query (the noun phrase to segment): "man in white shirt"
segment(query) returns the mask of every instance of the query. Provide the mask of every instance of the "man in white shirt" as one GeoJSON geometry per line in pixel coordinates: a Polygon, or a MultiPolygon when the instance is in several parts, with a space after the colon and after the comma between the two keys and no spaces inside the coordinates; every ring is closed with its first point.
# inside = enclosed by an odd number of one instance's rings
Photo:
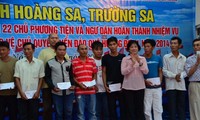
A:
{"type": "Polygon", "coordinates": [[[102,76],[102,66],[101,66],[103,50],[103,44],[101,42],[97,41],[93,42],[91,46],[92,47],[93,55],[94,53],[93,58],[94,59],[98,70],[97,75],[97,81],[96,79],[97,84],[96,85],[98,89],[98,92],[96,94],[96,114],[97,120],[109,120],[108,106],[107,99],[106,91],[103,83],[102,76]]]}
{"type": "Polygon", "coordinates": [[[185,120],[185,95],[186,91],[185,82],[184,78],[188,75],[186,73],[184,70],[184,66],[186,62],[186,57],[179,52],[179,48],[181,47],[182,41],[179,37],[172,37],[170,42],[171,52],[172,53],[166,54],[163,58],[163,73],[165,77],[166,82],[166,86],[168,105],[169,120],[176,120],[176,113],[178,116],[179,120],[185,120]]]}
{"type": "Polygon", "coordinates": [[[28,42],[23,45],[24,55],[25,53],[25,58],[22,59],[16,62],[14,77],[15,77],[15,82],[18,89],[18,96],[17,94],[18,101],[18,105],[19,119],[22,120],[37,120],[38,118],[39,99],[41,86],[42,86],[42,82],[44,75],[44,66],[42,61],[35,58],[33,56],[35,48],[34,44],[28,42]]]}
{"type": "Polygon", "coordinates": [[[200,49],[200,38],[193,40],[193,48],[195,52],[195,54],[187,58],[186,64],[185,67],[187,74],[188,72],[189,81],[190,81],[188,89],[189,99],[190,115],[190,120],[199,120],[200,118],[200,95],[199,97],[200,89],[200,58],[200,53],[199,55],[200,49]]]}

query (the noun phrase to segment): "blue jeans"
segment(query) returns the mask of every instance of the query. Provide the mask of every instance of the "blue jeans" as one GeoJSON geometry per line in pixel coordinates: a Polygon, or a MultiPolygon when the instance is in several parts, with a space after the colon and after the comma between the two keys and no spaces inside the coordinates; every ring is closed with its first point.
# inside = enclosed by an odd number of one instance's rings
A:
{"type": "Polygon", "coordinates": [[[100,93],[96,93],[96,114],[97,120],[109,120],[109,114],[108,107],[107,96],[106,92],[102,92],[100,93]]]}
{"type": "Polygon", "coordinates": [[[56,112],[56,120],[70,120],[72,119],[72,115],[73,103],[74,95],[72,92],[71,94],[63,96],[59,96],[59,95],[52,94],[53,101],[56,112]]]}
{"type": "Polygon", "coordinates": [[[96,120],[96,114],[95,116],[96,112],[95,114],[96,108],[96,95],[94,94],[90,94],[92,95],[76,95],[77,107],[77,120],[83,120],[85,119],[84,115],[85,109],[86,108],[88,112],[87,114],[88,116],[88,120],[96,120]]]}

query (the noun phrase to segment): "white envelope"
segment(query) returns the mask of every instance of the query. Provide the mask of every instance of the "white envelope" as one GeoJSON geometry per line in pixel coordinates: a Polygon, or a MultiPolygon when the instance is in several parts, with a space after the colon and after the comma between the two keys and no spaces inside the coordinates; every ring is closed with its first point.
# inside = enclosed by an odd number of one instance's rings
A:
{"type": "Polygon", "coordinates": [[[95,85],[96,85],[96,80],[94,78],[94,80],[87,82],[83,82],[83,84],[87,87],[91,87],[95,85]]]}
{"type": "Polygon", "coordinates": [[[57,83],[57,85],[60,90],[65,90],[70,88],[71,87],[71,83],[69,82],[59,82],[61,83],[57,83]]]}
{"type": "Polygon", "coordinates": [[[199,55],[200,55],[200,51],[196,51],[196,54],[199,55]]]}
{"type": "Polygon", "coordinates": [[[149,81],[153,84],[151,85],[160,85],[160,78],[158,77],[154,77],[156,78],[148,78],[147,81],[149,81]]]}
{"type": "Polygon", "coordinates": [[[15,85],[14,86],[14,82],[10,82],[8,83],[1,83],[0,86],[0,90],[13,89],[14,89],[15,85]]]}
{"type": "Polygon", "coordinates": [[[113,92],[117,91],[121,91],[121,83],[118,83],[114,84],[110,84],[109,87],[110,91],[113,92]]]}
{"type": "Polygon", "coordinates": [[[33,90],[29,91],[25,91],[25,94],[28,99],[32,99],[34,94],[35,94],[36,90],[33,90]]]}

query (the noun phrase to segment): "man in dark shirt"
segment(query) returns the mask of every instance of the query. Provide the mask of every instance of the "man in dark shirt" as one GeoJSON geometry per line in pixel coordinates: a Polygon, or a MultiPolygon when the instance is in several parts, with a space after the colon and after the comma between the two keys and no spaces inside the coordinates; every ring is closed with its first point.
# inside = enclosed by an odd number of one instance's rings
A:
{"type": "MultiPolygon", "coordinates": [[[[14,86],[14,79],[13,74],[14,76],[14,70],[15,64],[17,60],[17,59],[10,56],[9,57],[10,50],[9,43],[7,41],[4,41],[0,42],[0,84],[13,84],[13,88],[14,86]]],[[[17,97],[17,89],[12,89],[6,88],[8,89],[2,89],[0,86],[0,120],[3,120],[5,115],[6,108],[8,109],[9,119],[12,120],[17,120],[17,97]]]]}
{"type": "Polygon", "coordinates": [[[113,120],[117,120],[117,118],[116,107],[117,107],[116,103],[117,99],[119,101],[120,111],[120,119],[122,120],[126,120],[125,115],[123,97],[122,91],[117,91],[113,92],[109,89],[109,85],[118,84],[122,84],[123,80],[123,76],[121,73],[121,62],[123,57],[126,55],[118,53],[117,49],[118,45],[117,42],[117,38],[115,37],[109,37],[107,41],[108,48],[110,49],[110,53],[106,55],[103,56],[102,61],[102,74],[104,85],[105,88],[108,94],[108,103],[110,115],[110,119],[113,120]]]}

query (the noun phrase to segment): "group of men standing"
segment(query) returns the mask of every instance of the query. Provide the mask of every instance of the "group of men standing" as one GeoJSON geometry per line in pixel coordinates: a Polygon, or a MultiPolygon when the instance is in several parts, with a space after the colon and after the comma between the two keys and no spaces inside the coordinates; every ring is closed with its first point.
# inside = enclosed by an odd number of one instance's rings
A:
{"type": "Polygon", "coordinates": [[[91,44],[93,55],[92,59],[88,57],[88,47],[82,43],[76,48],[80,56],[70,61],[66,51],[66,43],[60,42],[57,34],[50,34],[48,38],[51,47],[43,49],[39,54],[38,59],[34,57],[35,45],[29,42],[24,44],[23,48],[25,56],[22,60],[18,60],[9,56],[10,47],[8,42],[4,41],[0,42],[0,84],[9,83],[14,83],[15,88],[9,89],[0,89],[0,119],[3,119],[6,108],[8,108],[9,116],[11,120],[16,120],[18,111],[20,120],[38,120],[38,115],[40,91],[42,91],[43,107],[43,120],[52,120],[52,104],[54,104],[54,108],[56,112],[56,120],[71,120],[72,116],[74,100],[76,104],[76,120],[82,120],[86,119],[93,120],[117,120],[119,117],[116,110],[118,102],[120,110],[120,120],[138,119],[145,120],[162,120],[162,92],[161,85],[164,75],[168,101],[168,110],[169,120],[176,120],[177,116],[179,120],[185,120],[185,93],[186,95],[185,77],[189,77],[189,94],[190,116],[191,120],[199,120],[200,104],[200,97],[198,94],[200,91],[200,64],[200,54],[197,52],[200,51],[200,39],[196,39],[192,42],[195,53],[191,56],[187,58],[179,52],[183,41],[178,37],[172,37],[170,41],[171,52],[162,58],[153,54],[156,43],[154,39],[146,39],[144,42],[144,55],[139,56],[138,52],[141,48],[137,42],[132,40],[129,41],[127,50],[130,54],[126,57],[117,51],[118,43],[116,36],[108,38],[107,43],[110,52],[102,57],[103,51],[103,44],[97,40],[91,44]],[[135,84],[134,87],[130,85],[135,84]]]}

